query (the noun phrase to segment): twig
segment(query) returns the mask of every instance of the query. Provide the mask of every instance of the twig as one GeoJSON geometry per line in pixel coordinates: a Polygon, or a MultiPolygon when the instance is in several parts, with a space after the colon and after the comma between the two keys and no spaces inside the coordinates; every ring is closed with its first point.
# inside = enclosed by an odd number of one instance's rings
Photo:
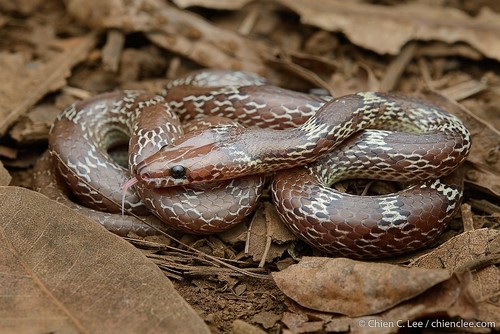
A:
{"type": "Polygon", "coordinates": [[[252,8],[248,14],[239,26],[238,31],[241,35],[247,35],[251,32],[257,21],[260,15],[260,11],[259,8],[255,7],[253,8],[252,8]]]}
{"type": "Polygon", "coordinates": [[[463,82],[447,88],[440,90],[441,94],[452,100],[459,101],[467,98],[487,89],[489,87],[484,83],[480,82],[476,80],[469,80],[464,82],[463,82]]]}
{"type": "Polygon", "coordinates": [[[379,90],[383,92],[395,90],[394,89],[405,70],[407,66],[413,58],[417,50],[417,44],[414,42],[410,42],[403,48],[401,52],[390,64],[387,69],[385,74],[380,83],[379,90]]]}
{"type": "Polygon", "coordinates": [[[474,225],[472,213],[470,204],[465,203],[461,205],[461,213],[464,229],[465,232],[474,230],[474,225]]]}
{"type": "Polygon", "coordinates": [[[116,73],[119,67],[121,55],[124,46],[125,38],[124,33],[119,30],[115,29],[108,30],[106,43],[102,50],[102,60],[104,69],[116,73]]]}

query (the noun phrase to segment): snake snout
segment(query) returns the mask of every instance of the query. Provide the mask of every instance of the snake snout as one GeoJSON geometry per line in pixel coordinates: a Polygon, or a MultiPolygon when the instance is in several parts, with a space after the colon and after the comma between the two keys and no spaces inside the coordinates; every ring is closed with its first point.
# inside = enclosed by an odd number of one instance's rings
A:
{"type": "Polygon", "coordinates": [[[152,176],[150,172],[145,172],[138,174],[138,178],[142,180],[143,181],[147,181],[153,178],[152,177],[152,176]]]}
{"type": "Polygon", "coordinates": [[[146,183],[153,178],[153,174],[152,173],[149,169],[147,163],[146,165],[144,161],[142,162],[141,162],[136,166],[134,170],[134,174],[138,180],[142,182],[142,183],[146,183]]]}

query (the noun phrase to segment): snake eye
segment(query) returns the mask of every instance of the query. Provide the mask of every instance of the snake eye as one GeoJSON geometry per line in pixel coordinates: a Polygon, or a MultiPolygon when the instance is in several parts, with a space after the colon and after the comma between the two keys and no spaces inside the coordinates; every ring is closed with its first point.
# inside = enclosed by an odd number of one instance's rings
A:
{"type": "Polygon", "coordinates": [[[180,165],[174,165],[170,170],[170,175],[175,179],[180,179],[184,177],[186,172],[186,170],[184,166],[180,165]]]}

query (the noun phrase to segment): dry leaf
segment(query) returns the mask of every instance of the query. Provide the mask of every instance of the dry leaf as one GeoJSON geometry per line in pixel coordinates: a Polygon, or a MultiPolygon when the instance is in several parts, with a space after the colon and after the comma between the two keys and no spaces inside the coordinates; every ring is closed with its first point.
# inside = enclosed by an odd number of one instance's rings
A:
{"type": "Polygon", "coordinates": [[[10,182],[11,181],[11,177],[7,170],[4,167],[1,161],[0,162],[0,186],[7,186],[10,182]]]}
{"type": "Polygon", "coordinates": [[[467,292],[468,280],[464,277],[453,277],[433,287],[414,298],[404,302],[386,311],[372,316],[352,317],[323,313],[307,309],[291,301],[288,302],[289,310],[295,313],[285,313],[282,320],[293,332],[300,333],[310,332],[309,328],[315,328],[316,331],[362,333],[400,333],[403,327],[416,329],[420,326],[439,330],[446,326],[434,319],[460,317],[464,319],[475,319],[475,306],[467,292]],[[430,320],[420,323],[426,318],[430,320]]]}
{"type": "Polygon", "coordinates": [[[484,321],[490,321],[500,324],[500,301],[498,297],[500,290],[500,270],[497,265],[491,265],[484,268],[479,269],[473,272],[473,280],[469,286],[469,289],[473,298],[477,301],[478,305],[477,304],[478,312],[477,319],[484,321]]]}
{"type": "Polygon", "coordinates": [[[265,334],[266,332],[260,329],[260,328],[247,323],[242,320],[238,319],[233,322],[232,331],[233,334],[265,334]]]}
{"type": "Polygon", "coordinates": [[[47,104],[41,104],[30,110],[26,115],[22,115],[17,121],[14,126],[10,129],[9,134],[13,139],[20,143],[26,144],[41,140],[47,140],[50,128],[56,117],[61,111],[53,105],[47,104]]]}
{"type": "Polygon", "coordinates": [[[429,42],[424,45],[420,45],[417,51],[417,57],[429,57],[433,58],[454,56],[455,57],[462,57],[471,59],[479,62],[482,58],[482,54],[477,51],[468,45],[464,44],[457,44],[451,45],[441,42],[429,42]]]}
{"type": "Polygon", "coordinates": [[[63,51],[45,63],[41,62],[27,61],[21,53],[2,53],[0,56],[0,72],[2,76],[0,83],[0,135],[3,135],[10,126],[17,120],[19,116],[25,113],[41,98],[49,92],[53,91],[61,87],[65,84],[65,78],[70,75],[70,71],[73,66],[83,60],[94,46],[95,38],[91,35],[62,41],[59,44],[63,51]]]}
{"type": "Polygon", "coordinates": [[[492,229],[484,228],[482,229],[465,232],[452,238],[441,245],[431,252],[422,256],[411,263],[411,266],[422,268],[444,268],[450,271],[457,271],[462,272],[469,269],[472,273],[472,280],[468,286],[470,292],[472,297],[478,304],[478,319],[484,321],[489,321],[500,322],[500,302],[498,299],[498,294],[500,290],[500,271],[496,265],[500,262],[500,231],[492,229]]]}
{"type": "Polygon", "coordinates": [[[91,220],[40,194],[23,188],[11,187],[0,187],[0,243],[2,258],[2,269],[0,301],[0,327],[2,332],[104,333],[142,332],[155,333],[210,333],[208,329],[196,313],[178,294],[159,269],[130,244],[106,231],[91,220]]]}
{"type": "Polygon", "coordinates": [[[292,242],[298,240],[290,230],[286,226],[282,221],[274,205],[269,202],[264,202],[264,214],[268,232],[274,242],[281,244],[292,242]]]}
{"type": "Polygon", "coordinates": [[[248,230],[248,226],[245,224],[236,224],[235,226],[223,232],[217,234],[218,237],[227,244],[234,245],[241,242],[245,242],[247,238],[248,230]]]}
{"type": "Polygon", "coordinates": [[[281,316],[275,313],[267,311],[261,311],[253,316],[251,320],[254,324],[255,323],[262,325],[265,329],[269,329],[273,327],[274,326],[276,322],[280,320],[281,316]]]}
{"type": "Polygon", "coordinates": [[[222,29],[195,15],[169,5],[161,0],[137,0],[132,5],[129,1],[121,0],[106,2],[98,0],[72,0],[67,2],[68,12],[82,23],[97,28],[119,28],[125,31],[140,31],[146,33],[149,39],[161,47],[182,55],[205,66],[210,67],[229,69],[240,69],[265,74],[266,70],[261,54],[270,54],[269,48],[265,43],[247,38],[229,30],[222,29]]]}
{"type": "Polygon", "coordinates": [[[448,271],[440,269],[404,268],[399,266],[381,263],[370,263],[341,258],[330,259],[330,258],[303,257],[299,264],[291,266],[281,272],[273,273],[273,278],[280,289],[289,297],[304,307],[325,312],[330,312],[344,314],[350,316],[359,316],[378,313],[386,310],[402,302],[418,295],[439,283],[448,279],[451,275],[448,271]]]}
{"type": "MultiPolygon", "coordinates": [[[[277,231],[278,240],[282,239],[284,233],[280,233],[281,230],[273,226],[274,222],[270,221],[263,208],[261,207],[255,212],[249,230],[250,235],[248,241],[247,255],[252,256],[254,261],[260,261],[261,267],[265,262],[269,262],[282,255],[290,247],[287,245],[278,244],[272,241],[277,240],[273,234],[273,232],[277,231]]],[[[280,220],[278,223],[283,224],[280,220]]],[[[291,237],[295,240],[295,237],[291,237]]]]}
{"type": "Polygon", "coordinates": [[[435,5],[416,3],[392,6],[373,5],[361,2],[337,0],[310,1],[306,0],[277,0],[282,4],[290,8],[299,14],[303,23],[310,24],[329,31],[342,31],[353,43],[381,54],[389,53],[394,55],[399,53],[402,46],[411,40],[435,40],[449,43],[466,42],[488,57],[500,60],[500,16],[486,7],[475,17],[471,17],[459,10],[449,7],[440,7],[435,5]]]}
{"type": "Polygon", "coordinates": [[[462,270],[469,268],[474,268],[474,264],[476,264],[483,259],[493,255],[500,256],[500,251],[498,243],[500,239],[500,231],[492,229],[484,228],[483,229],[475,230],[462,233],[448,240],[431,252],[420,257],[411,263],[412,267],[426,268],[430,269],[439,268],[445,268],[452,272],[458,269],[462,270]]]}

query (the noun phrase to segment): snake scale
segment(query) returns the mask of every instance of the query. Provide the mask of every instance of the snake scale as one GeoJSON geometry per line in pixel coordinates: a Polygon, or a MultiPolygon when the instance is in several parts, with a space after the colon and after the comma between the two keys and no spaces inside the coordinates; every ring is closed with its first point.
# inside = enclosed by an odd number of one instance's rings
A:
{"type": "MultiPolygon", "coordinates": [[[[283,221],[301,239],[324,252],[356,258],[370,258],[404,253],[426,246],[441,233],[458,208],[462,195],[462,175],[456,169],[467,157],[471,144],[469,131],[457,118],[431,103],[411,97],[389,93],[362,92],[336,98],[299,93],[270,85],[258,75],[235,71],[210,70],[198,72],[170,82],[160,95],[136,91],[123,91],[99,95],[72,105],[60,114],[52,127],[49,142],[50,157],[44,157],[37,168],[36,188],[43,191],[56,182],[47,165],[52,161],[59,176],[59,185],[68,184],[74,195],[92,209],[118,213],[122,192],[126,190],[125,207],[138,214],[155,213],[150,220],[156,226],[172,226],[185,232],[203,234],[222,231],[241,221],[254,210],[267,178],[271,174],[271,190],[273,201],[283,221]],[[329,186],[346,178],[365,178],[400,181],[413,184],[398,193],[380,196],[357,196],[338,192],[329,186]],[[222,122],[184,133],[181,122],[196,122],[201,114],[234,119],[245,126],[222,122]],[[129,142],[129,171],[114,162],[108,153],[109,148],[129,142]]],[[[103,221],[107,228],[122,235],[129,231],[144,235],[155,233],[148,225],[114,214],[116,221],[103,221]],[[128,221],[123,228],[121,221],[128,221]]]]}

